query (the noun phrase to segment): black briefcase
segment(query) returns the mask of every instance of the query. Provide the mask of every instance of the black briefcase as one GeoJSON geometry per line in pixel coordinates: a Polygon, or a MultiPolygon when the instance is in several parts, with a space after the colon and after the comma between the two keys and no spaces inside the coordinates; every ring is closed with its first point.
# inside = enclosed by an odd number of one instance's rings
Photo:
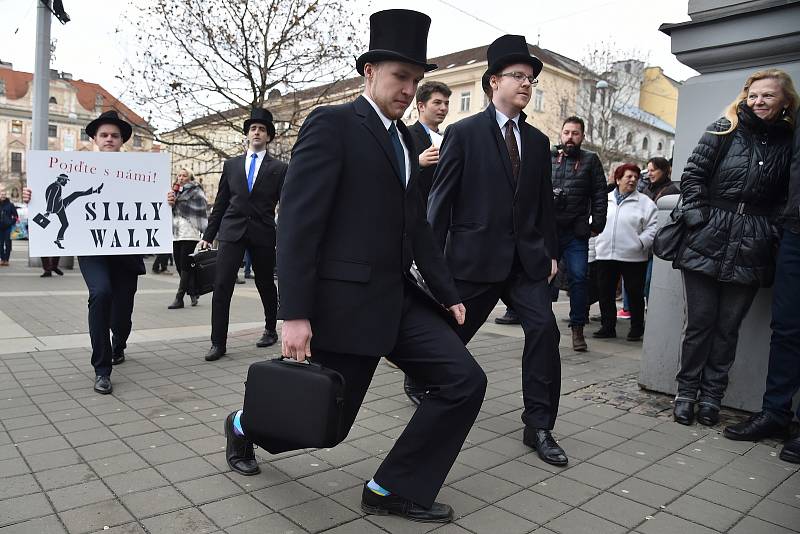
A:
{"type": "Polygon", "coordinates": [[[189,274],[187,294],[198,296],[213,292],[216,273],[217,249],[205,249],[189,255],[190,260],[189,269],[189,274]]]}
{"type": "Polygon", "coordinates": [[[50,224],[50,220],[45,216],[43,214],[39,213],[33,217],[33,221],[37,224],[42,228],[45,228],[50,224]]]}
{"type": "Polygon", "coordinates": [[[272,453],[305,448],[326,448],[335,446],[346,437],[343,411],[345,383],[341,373],[314,363],[299,363],[294,360],[279,358],[253,363],[249,368],[246,382],[243,412],[241,423],[246,436],[257,445],[272,453]]]}

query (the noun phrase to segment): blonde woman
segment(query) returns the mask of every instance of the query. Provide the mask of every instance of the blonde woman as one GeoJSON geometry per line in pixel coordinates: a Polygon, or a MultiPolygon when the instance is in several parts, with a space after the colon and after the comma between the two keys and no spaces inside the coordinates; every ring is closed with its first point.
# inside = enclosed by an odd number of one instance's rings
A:
{"type": "Polygon", "coordinates": [[[693,422],[697,403],[697,421],[710,427],[718,422],[720,405],[728,383],[728,373],[735,356],[739,328],[759,288],[772,286],[774,277],[778,232],[772,218],[786,198],[793,127],[800,99],[789,76],[783,71],[770,69],[754,73],[747,79],[741,92],[726,110],[725,115],[710,126],[689,158],[681,180],[684,209],[683,222],[687,229],[686,238],[672,266],[681,269],[685,288],[687,313],[674,408],[674,421],[688,425],[693,422]]]}

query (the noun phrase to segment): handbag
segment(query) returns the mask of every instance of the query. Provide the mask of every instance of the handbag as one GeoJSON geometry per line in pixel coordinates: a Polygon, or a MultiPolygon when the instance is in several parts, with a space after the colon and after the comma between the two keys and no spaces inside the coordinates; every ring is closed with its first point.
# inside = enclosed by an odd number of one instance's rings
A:
{"type": "Polygon", "coordinates": [[[327,448],[335,446],[345,438],[347,433],[344,416],[344,402],[345,380],[339,372],[313,362],[301,363],[291,359],[278,358],[270,360],[256,362],[249,367],[245,389],[242,420],[245,435],[257,445],[272,453],[305,448],[327,448]]]}
{"type": "Polygon", "coordinates": [[[190,260],[187,290],[188,295],[199,296],[213,292],[216,275],[216,271],[217,249],[204,249],[189,255],[190,260]]]}
{"type": "MultiPolygon", "coordinates": [[[[683,206],[683,194],[681,193],[677,204],[670,214],[670,221],[657,230],[653,243],[652,250],[654,255],[663,260],[672,262],[676,260],[682,247],[687,230],[682,221],[684,211],[683,206]]],[[[731,143],[733,135],[729,133],[725,135],[721,148],[717,154],[712,168],[711,177],[715,177],[718,169],[719,163],[727,153],[731,143]]]]}

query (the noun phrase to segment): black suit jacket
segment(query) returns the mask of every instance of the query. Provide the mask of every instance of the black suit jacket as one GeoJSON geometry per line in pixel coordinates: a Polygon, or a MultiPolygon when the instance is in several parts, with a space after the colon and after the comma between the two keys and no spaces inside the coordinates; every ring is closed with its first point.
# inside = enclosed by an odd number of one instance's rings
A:
{"type": "Polygon", "coordinates": [[[275,246],[275,208],[280,197],[287,168],[286,163],[273,159],[267,153],[255,179],[252,192],[248,191],[245,164],[246,154],[224,161],[222,175],[220,179],[218,191],[203,239],[210,242],[216,237],[221,241],[237,241],[246,236],[252,244],[260,246],[275,246]]]}
{"type": "Polygon", "coordinates": [[[445,250],[445,255],[454,278],[473,282],[492,283],[508,279],[516,251],[527,275],[534,280],[546,278],[551,272],[551,260],[557,258],[558,246],[554,215],[549,142],[545,135],[525,121],[525,115],[521,114],[519,124],[521,143],[521,167],[516,185],[512,174],[511,163],[503,136],[496,121],[495,108],[491,103],[484,112],[464,119],[448,127],[440,151],[440,157],[428,203],[428,217],[439,246],[445,250]]]}
{"type": "MultiPolygon", "coordinates": [[[[407,281],[411,264],[414,259],[436,299],[448,307],[460,301],[452,279],[427,223],[420,189],[417,165],[409,165],[411,176],[407,186],[400,174],[387,131],[377,114],[363,96],[351,103],[317,108],[304,121],[293,149],[282,197],[277,242],[280,305],[278,315],[282,319],[309,319],[313,330],[312,347],[344,353],[378,356],[386,355],[396,344],[405,290],[412,290],[407,281]]],[[[406,127],[399,121],[397,126],[413,159],[413,142],[406,127]]]]}
{"type": "MultiPolygon", "coordinates": [[[[409,127],[409,131],[414,141],[416,159],[414,160],[414,164],[418,165],[419,159],[419,155],[432,145],[431,139],[424,126],[418,121],[409,127]]],[[[420,167],[420,176],[419,174],[420,187],[427,205],[427,198],[432,186],[436,165],[432,165],[424,168],[420,167]]]]}

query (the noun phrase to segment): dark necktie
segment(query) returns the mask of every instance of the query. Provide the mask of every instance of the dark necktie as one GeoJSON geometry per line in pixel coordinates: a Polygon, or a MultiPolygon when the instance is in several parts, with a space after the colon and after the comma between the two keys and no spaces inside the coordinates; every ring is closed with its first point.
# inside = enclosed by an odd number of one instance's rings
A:
{"type": "Polygon", "coordinates": [[[394,149],[396,159],[399,166],[400,175],[404,184],[406,180],[405,159],[405,154],[399,138],[398,132],[394,122],[392,122],[388,130],[389,135],[394,149]]]}
{"type": "Polygon", "coordinates": [[[248,188],[249,192],[252,192],[255,174],[256,164],[258,156],[255,152],[251,157],[251,161],[248,172],[247,179],[248,188]]]}
{"type": "Polygon", "coordinates": [[[505,130],[505,141],[511,162],[512,170],[512,174],[515,181],[518,179],[520,164],[520,157],[515,135],[514,132],[514,122],[510,119],[506,121],[505,130]]]}

